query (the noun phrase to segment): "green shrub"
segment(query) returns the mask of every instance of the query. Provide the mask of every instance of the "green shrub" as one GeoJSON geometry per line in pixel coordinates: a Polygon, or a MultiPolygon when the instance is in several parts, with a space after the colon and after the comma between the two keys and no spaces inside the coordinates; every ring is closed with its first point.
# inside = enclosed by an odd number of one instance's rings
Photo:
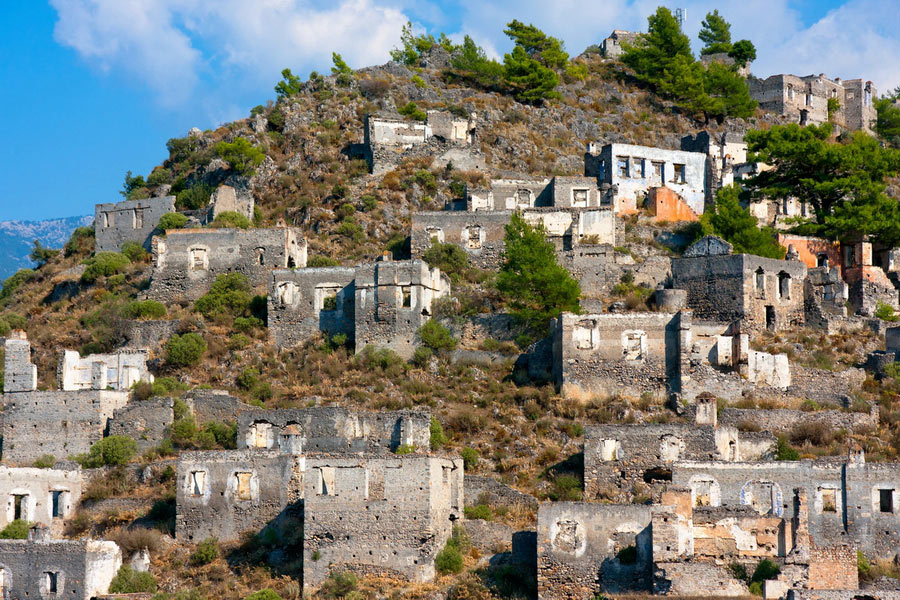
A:
{"type": "Polygon", "coordinates": [[[325,598],[351,598],[355,596],[358,582],[357,576],[351,572],[347,571],[343,571],[337,572],[333,571],[323,583],[319,594],[325,598]]]}
{"type": "Polygon", "coordinates": [[[10,332],[12,328],[6,320],[0,317],[0,337],[7,337],[10,332]]]}
{"type": "Polygon", "coordinates": [[[95,236],[95,231],[93,227],[87,226],[83,226],[75,229],[64,248],[64,256],[69,257],[78,254],[87,254],[93,251],[95,236]]]}
{"type": "Polygon", "coordinates": [[[427,120],[427,113],[417,107],[417,105],[413,102],[409,102],[409,103],[399,108],[398,112],[402,115],[414,120],[423,121],[427,120]]]}
{"type": "Polygon", "coordinates": [[[879,302],[878,301],[876,309],[874,313],[875,317],[886,321],[893,322],[897,321],[898,317],[895,313],[893,307],[885,303],[879,302]]]}
{"type": "Polygon", "coordinates": [[[165,317],[167,313],[165,305],[159,302],[152,300],[135,300],[124,306],[121,311],[122,316],[129,319],[147,320],[150,319],[161,319],[165,317]]]}
{"type": "Polygon", "coordinates": [[[426,87],[426,83],[425,82],[422,78],[417,75],[413,75],[411,79],[411,81],[416,87],[421,89],[426,87]]]}
{"type": "Polygon", "coordinates": [[[757,581],[749,583],[749,593],[754,596],[762,597],[763,593],[762,582],[757,581]]]}
{"type": "Polygon", "coordinates": [[[208,318],[213,318],[220,315],[226,315],[234,317],[241,316],[248,312],[253,299],[251,286],[246,276],[240,273],[225,273],[217,276],[209,291],[195,302],[194,309],[208,318]]]}
{"type": "Polygon", "coordinates": [[[316,255],[311,257],[307,261],[307,267],[313,268],[320,267],[340,266],[340,261],[333,258],[321,255],[316,255]]]}
{"type": "Polygon", "coordinates": [[[11,328],[16,329],[24,329],[27,324],[27,320],[24,316],[12,313],[8,313],[3,317],[5,321],[9,324],[11,328]]]}
{"type": "Polygon", "coordinates": [[[131,262],[127,256],[117,252],[100,252],[83,262],[87,266],[81,277],[82,282],[89,284],[94,283],[99,277],[108,277],[120,273],[126,269],[131,262]]]}
{"type": "Polygon", "coordinates": [[[352,218],[347,218],[341,222],[337,229],[337,233],[351,239],[357,243],[361,243],[365,238],[365,234],[361,226],[352,218]]]}
{"type": "Polygon", "coordinates": [[[378,369],[386,371],[392,368],[404,364],[403,359],[392,350],[385,348],[377,348],[368,344],[354,359],[357,366],[367,368],[371,370],[378,369]]]}
{"type": "Polygon", "coordinates": [[[184,214],[178,213],[167,213],[162,215],[158,223],[157,228],[160,231],[164,232],[167,230],[179,229],[184,227],[187,223],[187,218],[184,214]]]}
{"type": "Polygon", "coordinates": [[[174,180],[172,172],[167,168],[158,166],[151,172],[146,181],[147,185],[151,187],[156,187],[167,184],[171,184],[174,180]]]}
{"type": "Polygon", "coordinates": [[[469,447],[465,447],[460,451],[460,455],[463,460],[464,468],[466,471],[474,469],[478,464],[480,457],[479,453],[476,449],[469,447]]]}
{"type": "Polygon", "coordinates": [[[347,334],[342,333],[338,333],[331,336],[330,341],[330,345],[335,348],[341,347],[346,345],[348,341],[348,337],[347,334]]]}
{"type": "Polygon", "coordinates": [[[149,259],[150,255],[140,243],[133,241],[128,241],[122,244],[121,253],[127,257],[133,262],[143,262],[149,259]]]}
{"type": "Polygon", "coordinates": [[[871,565],[866,556],[861,551],[857,550],[857,557],[858,575],[860,580],[868,580],[871,578],[872,570],[871,565]]]}
{"type": "Polygon", "coordinates": [[[202,336],[196,333],[187,333],[183,335],[173,335],[166,344],[166,361],[173,366],[189,366],[197,364],[202,356],[207,350],[207,345],[202,336]]]}
{"type": "Polygon", "coordinates": [[[428,348],[436,352],[447,350],[453,350],[457,344],[457,340],[452,337],[448,329],[435,320],[430,320],[420,327],[417,333],[423,345],[428,348]]]}
{"type": "Polygon", "coordinates": [[[401,455],[412,454],[416,452],[416,446],[409,444],[404,444],[399,446],[394,450],[394,454],[401,455]]]}
{"type": "Polygon", "coordinates": [[[618,553],[616,558],[618,559],[621,564],[629,565],[637,563],[637,551],[635,545],[631,545],[621,549],[618,553]]]}
{"type": "Polygon", "coordinates": [[[250,221],[246,216],[234,211],[225,211],[216,216],[215,220],[210,225],[211,228],[230,228],[249,229],[252,225],[250,221]]]}
{"type": "Polygon", "coordinates": [[[139,572],[126,565],[122,565],[119,569],[116,575],[112,580],[109,587],[109,593],[114,594],[145,593],[157,592],[157,583],[155,577],[149,572],[139,572]]]}
{"type": "Polygon", "coordinates": [[[264,588],[264,589],[254,592],[246,596],[244,600],[282,600],[281,596],[273,590],[269,588],[264,588]]]}
{"type": "Polygon", "coordinates": [[[780,461],[796,461],[801,459],[798,451],[792,447],[787,437],[783,435],[779,435],[777,439],[775,460],[780,461]]]}
{"type": "Polygon", "coordinates": [[[137,443],[129,437],[118,435],[113,435],[102,439],[92,445],[89,453],[77,456],[76,460],[85,468],[96,468],[104,466],[127,464],[137,453],[137,443]]]}
{"type": "Polygon", "coordinates": [[[439,268],[442,272],[447,274],[451,279],[456,280],[469,268],[469,259],[468,255],[462,248],[455,244],[447,243],[443,243],[432,241],[432,245],[427,249],[423,255],[423,259],[432,267],[439,268]]]}
{"type": "Polygon", "coordinates": [[[463,568],[463,557],[458,547],[452,539],[447,542],[445,546],[435,557],[435,567],[439,574],[453,574],[460,573],[463,568]]]}
{"type": "Polygon", "coordinates": [[[493,513],[489,505],[483,504],[477,504],[479,505],[464,508],[464,514],[466,519],[491,521],[493,517],[493,513]]]}
{"type": "Polygon", "coordinates": [[[362,207],[364,212],[370,212],[376,209],[378,205],[377,197],[371,194],[366,194],[361,197],[362,207]]]}
{"type": "Polygon", "coordinates": [[[206,207],[209,203],[214,189],[211,185],[203,183],[199,183],[187,188],[182,188],[179,183],[183,185],[183,180],[179,180],[173,188],[173,192],[176,196],[176,208],[180,210],[196,210],[206,207]]]}
{"type": "Polygon", "coordinates": [[[256,167],[262,163],[265,157],[264,152],[253,146],[247,138],[237,137],[234,142],[230,143],[223,141],[218,143],[215,147],[216,154],[230,164],[231,168],[236,172],[247,177],[252,176],[256,167]]]}
{"type": "Polygon", "coordinates": [[[31,280],[36,274],[34,270],[30,269],[20,269],[10,277],[6,279],[3,283],[2,289],[0,289],[0,301],[10,297],[21,285],[31,280]]]}
{"type": "Polygon", "coordinates": [[[753,582],[764,582],[762,581],[773,579],[780,574],[780,566],[769,559],[763,559],[758,564],[750,580],[752,585],[753,582]]]}
{"type": "Polygon", "coordinates": [[[190,557],[191,564],[198,566],[206,565],[217,559],[220,553],[219,543],[216,537],[212,537],[204,540],[200,543],[190,557]]]}
{"type": "Polygon", "coordinates": [[[31,260],[37,264],[38,268],[42,267],[59,254],[60,250],[50,248],[43,246],[39,240],[35,239],[33,242],[33,248],[29,256],[31,260]]]}
{"type": "Polygon", "coordinates": [[[43,469],[47,469],[51,468],[55,465],[56,461],[55,457],[50,454],[45,454],[38,457],[33,463],[33,467],[43,469]]]}
{"type": "Polygon", "coordinates": [[[255,329],[264,327],[264,324],[262,320],[256,317],[236,317],[234,320],[233,327],[235,331],[247,333],[255,329]]]}
{"type": "Polygon", "coordinates": [[[432,451],[437,450],[447,443],[448,439],[444,433],[440,421],[434,416],[432,416],[430,422],[430,447],[432,451]]]}
{"type": "Polygon", "coordinates": [[[554,501],[577,501],[582,499],[582,481],[577,477],[570,474],[558,474],[552,480],[552,487],[547,496],[554,501]]]}
{"type": "Polygon", "coordinates": [[[423,368],[427,365],[434,355],[433,351],[429,348],[425,347],[417,347],[414,352],[410,362],[417,367],[423,368]]]}
{"type": "Polygon", "coordinates": [[[244,368],[235,381],[239,387],[246,390],[252,389],[259,381],[260,373],[258,369],[249,366],[244,368]]]}
{"type": "Polygon", "coordinates": [[[30,522],[20,519],[16,519],[7,524],[0,533],[0,539],[27,539],[28,534],[31,524],[30,522]]]}

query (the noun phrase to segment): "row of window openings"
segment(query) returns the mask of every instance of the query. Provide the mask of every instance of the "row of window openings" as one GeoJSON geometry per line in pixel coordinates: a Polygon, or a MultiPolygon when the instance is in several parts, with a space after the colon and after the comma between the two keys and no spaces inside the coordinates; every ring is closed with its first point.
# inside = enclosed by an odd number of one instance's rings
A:
{"type": "MultiPolygon", "coordinates": [[[[647,179],[646,159],[632,159],[628,157],[616,157],[617,169],[618,177],[628,178],[647,179]]],[[[666,181],[666,168],[664,162],[651,161],[652,175],[652,179],[662,182],[666,181]]],[[[673,164],[672,183],[686,183],[686,164],[673,164]]]]}
{"type": "MultiPolygon", "coordinates": [[[[871,105],[872,94],[869,88],[864,89],[864,99],[866,107],[871,105]]],[[[786,92],[788,99],[794,99],[795,95],[795,91],[793,85],[788,85],[786,92]]],[[[810,106],[812,103],[812,93],[808,92],[805,95],[805,105],[810,106]]],[[[837,89],[832,89],[829,93],[829,98],[837,98],[837,89]]],[[[847,100],[854,99],[855,95],[854,92],[848,92],[846,94],[847,100]]]]}
{"type": "MultiPolygon", "coordinates": [[[[132,226],[133,229],[142,229],[144,225],[144,209],[131,209],[132,226]]],[[[103,227],[107,228],[115,225],[115,212],[102,212],[103,227]]]]}
{"type": "MultiPolygon", "coordinates": [[[[13,494],[11,497],[13,505],[13,520],[31,520],[33,517],[29,514],[28,507],[29,494],[13,494]]],[[[63,497],[64,491],[54,491],[50,491],[51,509],[51,518],[62,518],[64,515],[63,497]]]]}
{"type": "MultiPolygon", "coordinates": [[[[790,285],[791,279],[790,275],[784,272],[780,272],[778,275],[778,285],[777,289],[778,299],[790,300],[790,285]]],[[[761,267],[755,271],[755,284],[757,292],[765,293],[765,272],[761,267]]]]}
{"type": "MultiPolygon", "coordinates": [[[[830,488],[822,488],[820,492],[822,502],[821,507],[821,512],[838,513],[837,500],[837,490],[830,488]]],[[[895,506],[893,501],[894,489],[878,489],[878,504],[879,512],[884,513],[895,513],[895,506]]],[[[696,506],[706,506],[710,505],[710,494],[707,487],[706,492],[696,493],[696,506]]]]}
{"type": "MultiPolygon", "coordinates": [[[[209,251],[205,248],[192,248],[189,252],[189,266],[190,270],[194,271],[209,270],[209,251]]],[[[265,266],[265,252],[263,248],[256,248],[256,263],[261,266],[265,266]]],[[[294,258],[289,256],[288,259],[287,268],[295,268],[296,264],[294,258]]]]}

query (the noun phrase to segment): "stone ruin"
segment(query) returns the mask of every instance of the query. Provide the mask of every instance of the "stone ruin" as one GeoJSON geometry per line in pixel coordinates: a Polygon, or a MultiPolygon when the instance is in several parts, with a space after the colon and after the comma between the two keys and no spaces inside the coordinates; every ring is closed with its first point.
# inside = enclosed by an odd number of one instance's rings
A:
{"type": "Polygon", "coordinates": [[[263,229],[184,229],[169,231],[165,237],[157,236],[153,238],[153,269],[148,298],[169,302],[177,298],[197,299],[207,291],[218,275],[228,273],[241,273],[247,277],[252,287],[256,287],[268,284],[271,272],[276,269],[289,269],[306,267],[307,243],[299,229],[286,227],[263,229]]]}
{"type": "Polygon", "coordinates": [[[294,270],[276,270],[271,274],[268,310],[268,324],[271,336],[279,347],[289,347],[305,341],[322,332],[330,336],[345,334],[358,353],[368,345],[390,349],[407,358],[411,357],[418,343],[417,332],[433,315],[433,301],[450,293],[449,279],[436,268],[432,269],[423,260],[394,261],[385,256],[382,260],[352,268],[338,267],[309,268],[294,270]]]}
{"type": "Polygon", "coordinates": [[[138,382],[152,383],[155,377],[147,370],[148,351],[143,349],[137,350],[123,350],[110,354],[94,354],[83,357],[76,351],[66,350],[61,353],[57,370],[57,376],[61,390],[66,391],[89,390],[111,390],[128,391],[138,382]]]}

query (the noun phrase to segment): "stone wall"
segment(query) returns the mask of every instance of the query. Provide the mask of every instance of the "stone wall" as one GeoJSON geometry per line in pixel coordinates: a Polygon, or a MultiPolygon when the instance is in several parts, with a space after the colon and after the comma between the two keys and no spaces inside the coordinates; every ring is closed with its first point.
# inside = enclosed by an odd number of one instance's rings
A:
{"type": "Polygon", "coordinates": [[[465,506],[474,506],[480,503],[485,502],[492,506],[504,506],[508,507],[521,506],[534,510],[538,510],[538,502],[535,497],[518,491],[502,483],[491,477],[485,476],[466,475],[464,485],[465,506]]]}
{"type": "Polygon", "coordinates": [[[485,165],[484,156],[478,148],[474,147],[476,119],[474,114],[468,119],[457,118],[445,111],[428,111],[426,122],[409,121],[398,115],[366,115],[363,139],[359,152],[369,165],[370,173],[382,175],[407,158],[429,156],[433,158],[432,168],[441,168],[451,162],[456,170],[472,170],[483,169],[485,165]]]}
{"type": "Polygon", "coordinates": [[[176,488],[176,538],[181,541],[198,543],[208,537],[216,537],[223,542],[238,541],[245,532],[257,533],[290,506],[300,500],[299,487],[303,472],[303,458],[274,451],[253,450],[181,452],[178,462],[176,488]]]}
{"type": "Polygon", "coordinates": [[[245,274],[253,288],[268,284],[271,270],[306,266],[307,244],[299,229],[282,227],[265,229],[185,229],[169,231],[165,237],[153,237],[153,271],[147,297],[169,303],[178,298],[196,299],[205,293],[219,274],[235,272],[245,274]]]}
{"type": "Polygon", "coordinates": [[[4,343],[5,356],[4,371],[4,383],[3,392],[7,394],[19,392],[30,392],[37,389],[37,367],[31,361],[31,347],[23,331],[18,331],[10,334],[4,343]]]}
{"type": "Polygon", "coordinates": [[[194,389],[184,394],[182,399],[189,407],[197,423],[202,424],[208,422],[236,422],[240,414],[249,410],[259,410],[256,408],[244,403],[239,399],[222,390],[210,390],[194,389]]]}
{"type": "Polygon", "coordinates": [[[16,518],[46,525],[55,536],[61,536],[64,528],[64,520],[71,517],[79,503],[82,487],[82,473],[80,468],[65,469],[13,468],[0,465],[0,498],[3,508],[0,512],[0,530],[16,518]]]}
{"type": "Polygon", "coordinates": [[[651,589],[652,549],[650,526],[652,508],[646,505],[615,505],[569,502],[541,503],[538,513],[537,535],[538,545],[538,599],[543,600],[582,600],[604,592],[618,593],[651,589]]]}
{"type": "Polygon", "coordinates": [[[633,394],[648,392],[663,394],[668,390],[680,391],[683,351],[687,346],[690,328],[690,313],[682,312],[677,314],[659,313],[597,314],[579,315],[564,313],[551,324],[553,343],[553,375],[562,393],[569,396],[592,395],[609,395],[622,391],[633,394]]]}
{"type": "Polygon", "coordinates": [[[152,237],[162,216],[167,213],[175,212],[175,195],[137,200],[128,200],[116,203],[95,204],[95,249],[98,252],[106,251],[119,252],[125,242],[134,241],[150,251],[152,237]]]}
{"type": "Polygon", "coordinates": [[[136,320],[126,321],[124,334],[126,348],[147,348],[154,349],[158,348],[173,335],[177,333],[178,321],[174,320],[148,320],[144,321],[136,320]]]}
{"type": "Polygon", "coordinates": [[[412,215],[411,238],[411,254],[413,258],[421,258],[431,245],[433,237],[439,242],[456,244],[465,250],[469,257],[470,263],[478,268],[493,269],[499,268],[504,249],[505,226],[509,221],[513,211],[437,211],[435,212],[417,212],[412,215]]]}
{"type": "Polygon", "coordinates": [[[353,411],[339,406],[325,406],[299,409],[279,409],[275,410],[253,409],[241,413],[238,418],[238,449],[251,448],[280,449],[291,452],[293,447],[285,445],[284,434],[303,437],[303,452],[390,452],[402,445],[413,446],[426,451],[430,448],[430,413],[425,411],[397,411],[391,412],[353,411]]]}
{"type": "Polygon", "coordinates": [[[304,523],[304,589],[310,591],[318,587],[332,571],[351,570],[359,572],[397,574],[416,582],[430,581],[435,575],[434,559],[452,533],[453,522],[462,517],[463,499],[463,461],[412,455],[385,457],[349,457],[313,455],[306,459],[307,473],[303,483],[304,510],[307,517],[304,523]]]}
{"type": "Polygon", "coordinates": [[[122,563],[122,555],[118,546],[111,541],[30,539],[26,540],[0,540],[0,568],[2,572],[4,596],[11,598],[56,598],[68,600],[88,600],[108,591],[109,584],[122,563]]]}
{"type": "Polygon", "coordinates": [[[109,422],[109,435],[120,435],[128,437],[136,441],[140,453],[158,446],[167,436],[167,429],[173,424],[173,399],[166,397],[155,397],[147,400],[130,402],[127,406],[115,410],[112,418],[109,422]]]}
{"type": "Polygon", "coordinates": [[[3,440],[2,457],[4,462],[14,464],[29,464],[42,455],[49,454],[57,458],[65,458],[89,451],[91,445],[103,437],[115,409],[124,407],[128,401],[129,392],[92,390],[68,392],[31,392],[11,395],[0,428],[3,440]]]}
{"type": "Polygon", "coordinates": [[[746,423],[755,425],[762,431],[767,431],[773,433],[787,433],[798,424],[822,423],[829,431],[837,431],[843,429],[850,432],[860,429],[871,429],[877,427],[878,421],[878,411],[876,406],[871,412],[850,412],[838,410],[804,411],[788,409],[744,409],[727,407],[723,410],[719,420],[724,425],[739,426],[746,423]]]}
{"type": "Polygon", "coordinates": [[[827,546],[812,545],[810,549],[809,564],[809,588],[816,590],[856,590],[859,586],[857,550],[855,546],[847,544],[827,546]]]}
{"type": "Polygon", "coordinates": [[[66,350],[60,355],[57,370],[57,377],[61,391],[90,390],[130,390],[134,384],[142,381],[152,383],[155,377],[147,371],[148,350],[124,350],[111,354],[94,354],[83,357],[76,351],[66,350]]]}
{"type": "Polygon", "coordinates": [[[279,348],[292,347],[312,338],[320,332],[329,335],[346,334],[349,342],[353,342],[355,331],[355,292],[354,281],[357,269],[350,267],[323,267],[294,270],[276,270],[272,272],[268,298],[268,326],[271,338],[279,348]]]}

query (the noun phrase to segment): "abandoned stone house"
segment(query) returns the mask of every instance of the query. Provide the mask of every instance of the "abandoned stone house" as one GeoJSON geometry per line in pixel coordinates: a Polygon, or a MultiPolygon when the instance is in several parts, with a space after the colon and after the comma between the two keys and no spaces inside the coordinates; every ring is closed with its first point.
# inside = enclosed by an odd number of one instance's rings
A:
{"type": "Polygon", "coordinates": [[[614,245],[616,237],[616,220],[609,197],[598,188],[595,180],[589,177],[567,177],[557,176],[549,179],[492,179],[488,189],[466,189],[464,210],[421,212],[413,215],[410,239],[412,256],[421,257],[434,241],[455,244],[466,250],[472,263],[483,268],[496,268],[500,265],[504,244],[505,227],[515,211],[520,211],[524,219],[532,224],[542,224],[549,238],[561,252],[583,245],[614,245]]]}
{"type": "Polygon", "coordinates": [[[683,487],[671,486],[664,491],[659,505],[623,505],[576,502],[541,503],[538,514],[538,598],[545,600],[586,598],[597,594],[642,591],[668,595],[701,596],[747,596],[746,583],[735,578],[727,565],[733,562],[752,570],[761,558],[771,558],[782,564],[780,579],[765,583],[768,589],[780,588],[781,593],[767,597],[780,597],[789,588],[854,590],[858,588],[855,547],[851,545],[818,546],[809,542],[806,490],[797,488],[788,502],[797,507],[792,518],[759,514],[747,507],[715,508],[693,504],[691,493],[683,487]]]}
{"type": "Polygon", "coordinates": [[[823,74],[802,77],[786,74],[779,74],[763,79],[751,77],[748,81],[751,96],[757,101],[762,109],[781,115],[800,125],[820,124],[831,120],[851,131],[862,130],[871,134],[877,115],[873,102],[877,95],[877,91],[871,82],[860,79],[842,81],[838,78],[831,80],[823,74]],[[838,109],[829,115],[828,100],[837,100],[838,109]]]}
{"type": "Polygon", "coordinates": [[[707,203],[714,200],[717,189],[733,184],[737,180],[741,180],[751,169],[747,161],[747,145],[744,141],[744,134],[736,132],[711,133],[707,131],[700,131],[695,134],[684,136],[681,141],[681,150],[704,154],[706,158],[705,185],[705,199],[707,203]]]}
{"type": "Polygon", "coordinates": [[[416,156],[433,156],[432,168],[443,167],[450,163],[457,170],[476,170],[484,167],[484,158],[480,150],[474,147],[477,116],[473,114],[466,118],[457,117],[446,111],[428,110],[425,122],[408,120],[399,115],[367,115],[364,124],[364,137],[361,147],[356,152],[367,161],[371,174],[383,175],[404,159],[416,156]]]}
{"type": "Polygon", "coordinates": [[[95,204],[95,248],[97,252],[108,251],[117,252],[121,250],[123,244],[130,241],[136,242],[149,251],[151,244],[151,239],[162,216],[167,213],[175,212],[175,195],[137,200],[127,200],[116,203],[95,204]]]}
{"type": "Polygon", "coordinates": [[[73,391],[37,391],[37,368],[30,360],[30,345],[23,332],[5,341],[5,380],[3,400],[5,408],[0,430],[2,437],[2,458],[5,463],[29,464],[39,457],[48,454],[61,458],[87,452],[92,444],[103,437],[115,409],[126,406],[129,396],[129,391],[112,391],[105,389],[84,389],[73,391]]]}
{"type": "Polygon", "coordinates": [[[344,452],[333,454],[288,454],[282,451],[254,448],[231,451],[183,453],[179,458],[176,497],[176,538],[188,541],[214,536],[223,541],[237,540],[244,531],[258,532],[269,526],[302,547],[303,588],[308,591],[318,587],[331,571],[347,569],[369,573],[391,573],[419,582],[434,578],[434,558],[451,534],[453,522],[462,516],[462,461],[415,455],[393,455],[344,452]]]}
{"type": "Polygon", "coordinates": [[[177,298],[196,299],[206,293],[218,275],[226,273],[243,273],[254,288],[268,283],[272,270],[306,267],[307,244],[299,229],[286,227],[262,229],[185,229],[169,231],[166,236],[154,236],[153,241],[153,269],[148,298],[170,302],[177,298]]]}
{"type": "Polygon", "coordinates": [[[585,428],[584,463],[584,499],[604,499],[608,501],[632,501],[636,484],[645,483],[658,494],[660,484],[672,481],[673,464],[678,461],[695,460],[726,462],[771,460],[774,455],[775,438],[771,433],[739,431],[735,426],[718,425],[716,398],[711,395],[700,395],[696,401],[695,423],[590,426],[585,428]]]}
{"type": "Polygon", "coordinates": [[[122,553],[115,542],[88,539],[74,540],[50,539],[50,530],[40,525],[30,528],[28,540],[0,540],[0,594],[5,598],[17,599],[28,598],[79,600],[88,600],[107,593],[110,584],[122,563],[122,553]]]}
{"type": "Polygon", "coordinates": [[[280,449],[284,452],[295,452],[297,439],[302,439],[303,447],[309,452],[338,452],[345,451],[375,453],[395,452],[401,446],[425,449],[429,447],[431,415],[424,411],[353,411],[337,405],[299,409],[281,409],[275,410],[253,409],[241,413],[238,418],[238,449],[280,449]]]}
{"type": "Polygon", "coordinates": [[[15,519],[42,524],[50,529],[51,535],[60,536],[63,531],[64,520],[72,515],[80,500],[82,485],[82,473],[80,468],[60,469],[42,469],[30,467],[14,468],[0,465],[0,500],[5,499],[5,510],[0,511],[0,530],[15,519]]]}
{"type": "Polygon", "coordinates": [[[589,142],[585,156],[585,176],[596,177],[601,186],[607,188],[613,197],[612,201],[616,215],[633,214],[641,208],[652,187],[668,187],[679,195],[694,214],[699,215],[703,214],[707,199],[707,160],[708,154],[617,143],[601,146],[589,142]]]}
{"type": "Polygon", "coordinates": [[[381,260],[351,268],[331,267],[272,271],[268,304],[268,324],[271,336],[279,347],[289,347],[309,339],[320,331],[330,335],[345,334],[358,352],[368,345],[390,349],[407,358],[411,357],[418,343],[416,332],[433,314],[432,302],[450,293],[449,279],[436,268],[432,269],[422,260],[393,261],[386,256],[381,260]]]}
{"type": "Polygon", "coordinates": [[[152,383],[155,377],[147,370],[148,350],[123,350],[110,354],[97,354],[81,357],[77,351],[65,350],[61,353],[58,364],[57,373],[60,389],[64,391],[89,390],[130,390],[134,384],[142,381],[152,383]]]}
{"type": "Polygon", "coordinates": [[[623,30],[613,30],[610,35],[601,42],[600,49],[604,57],[609,58],[616,58],[625,53],[621,43],[634,44],[637,38],[641,33],[637,32],[631,32],[623,30]]]}

